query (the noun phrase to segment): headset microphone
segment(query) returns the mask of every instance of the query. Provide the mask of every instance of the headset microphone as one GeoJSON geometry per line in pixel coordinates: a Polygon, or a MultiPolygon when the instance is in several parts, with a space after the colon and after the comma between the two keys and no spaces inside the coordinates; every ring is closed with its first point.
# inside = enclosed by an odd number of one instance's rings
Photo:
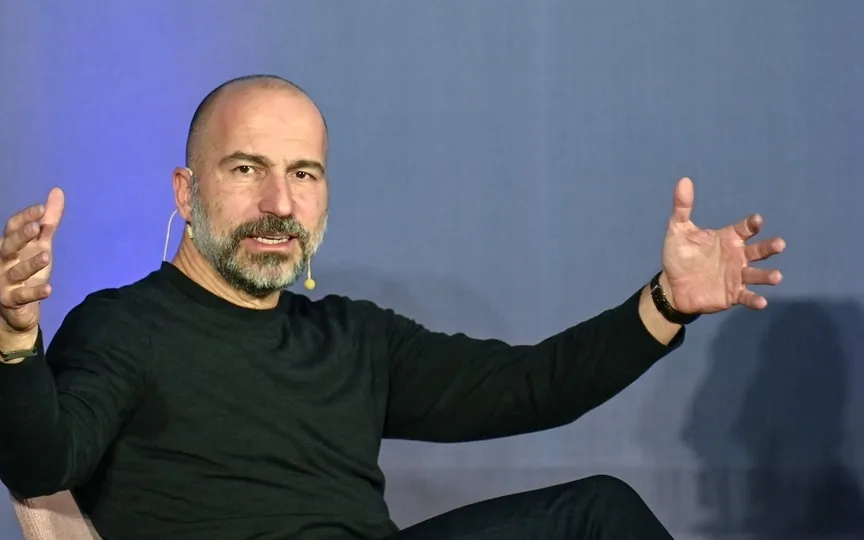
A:
{"type": "Polygon", "coordinates": [[[315,288],[316,284],[315,280],[311,276],[311,257],[307,262],[307,278],[304,283],[304,287],[308,290],[311,291],[315,288]]]}
{"type": "MultiPolygon", "coordinates": [[[[174,218],[178,213],[176,209],[175,209],[170,216],[168,222],[164,246],[163,253],[163,261],[167,261],[167,256],[172,224],[174,218]]],[[[194,177],[194,172],[188,167],[185,169],[189,172],[190,180],[194,177]]],[[[191,239],[193,235],[190,227],[187,224],[186,230],[191,239]]]]}
{"type": "Polygon", "coordinates": [[[174,218],[177,214],[177,210],[174,210],[170,216],[168,222],[163,253],[163,261],[167,261],[167,256],[172,224],[174,218]]]}

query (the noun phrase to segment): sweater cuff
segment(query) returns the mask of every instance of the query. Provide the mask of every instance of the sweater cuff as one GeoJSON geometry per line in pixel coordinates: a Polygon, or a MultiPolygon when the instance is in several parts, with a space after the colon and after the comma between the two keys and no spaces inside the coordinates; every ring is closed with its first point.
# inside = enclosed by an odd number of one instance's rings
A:
{"type": "Polygon", "coordinates": [[[0,388],[4,392],[10,392],[14,393],[17,389],[26,393],[32,384],[30,381],[35,378],[38,379],[44,376],[44,371],[46,363],[42,331],[40,326],[35,345],[36,355],[29,357],[18,363],[14,364],[0,364],[0,388]]]}
{"type": "Polygon", "coordinates": [[[657,340],[647,329],[639,313],[639,303],[644,286],[639,289],[618,308],[619,322],[622,327],[628,329],[627,335],[632,336],[632,345],[635,350],[643,351],[647,355],[657,360],[667,355],[681,346],[686,338],[686,327],[682,326],[674,338],[666,345],[657,340]]]}

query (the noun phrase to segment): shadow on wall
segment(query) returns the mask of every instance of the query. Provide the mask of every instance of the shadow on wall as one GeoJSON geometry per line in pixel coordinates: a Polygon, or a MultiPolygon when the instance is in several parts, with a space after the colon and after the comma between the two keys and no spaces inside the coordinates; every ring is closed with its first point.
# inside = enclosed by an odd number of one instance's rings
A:
{"type": "Polygon", "coordinates": [[[756,313],[736,308],[723,322],[711,348],[709,374],[698,390],[682,433],[683,442],[694,451],[703,469],[698,485],[699,505],[707,519],[699,525],[699,532],[715,538],[733,533],[766,540],[848,534],[864,537],[864,501],[854,473],[844,459],[849,453],[847,426],[864,429],[859,421],[849,422],[847,405],[855,388],[853,363],[864,358],[860,336],[864,333],[864,311],[854,302],[777,301],[766,312],[756,313]]]}

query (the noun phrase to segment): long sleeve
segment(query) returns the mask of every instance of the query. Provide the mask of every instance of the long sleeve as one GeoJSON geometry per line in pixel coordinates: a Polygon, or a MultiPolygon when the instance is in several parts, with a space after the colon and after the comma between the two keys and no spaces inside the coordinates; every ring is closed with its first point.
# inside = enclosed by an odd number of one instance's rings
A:
{"type": "Polygon", "coordinates": [[[619,393],[643,374],[655,363],[683,342],[684,330],[667,346],[660,343],[647,331],[638,313],[638,292],[620,305],[532,346],[512,346],[498,340],[473,339],[463,334],[450,335],[431,331],[408,319],[389,312],[381,326],[387,329],[390,387],[384,437],[440,442],[462,442],[522,434],[566,425],[619,393]]]}
{"type": "Polygon", "coordinates": [[[121,308],[110,292],[93,294],[68,314],[44,355],[40,336],[39,355],[14,365],[0,365],[0,479],[13,493],[23,497],[47,495],[76,486],[84,481],[93,473],[109,445],[134,407],[146,380],[145,369],[149,354],[146,333],[126,308],[121,308]]]}

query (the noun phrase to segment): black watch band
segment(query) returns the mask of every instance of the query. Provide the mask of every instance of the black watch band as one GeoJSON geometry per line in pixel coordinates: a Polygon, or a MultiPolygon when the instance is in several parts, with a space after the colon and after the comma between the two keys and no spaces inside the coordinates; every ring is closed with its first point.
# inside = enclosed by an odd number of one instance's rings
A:
{"type": "Polygon", "coordinates": [[[661,274],[659,271],[653,278],[650,283],[650,293],[655,306],[664,318],[668,321],[674,324],[685,325],[691,323],[699,318],[700,314],[686,314],[676,310],[672,306],[669,302],[660,284],[659,279],[661,274]]]}
{"type": "Polygon", "coordinates": [[[38,346],[34,346],[33,348],[24,350],[12,351],[5,353],[0,350],[0,363],[7,364],[17,364],[24,360],[38,355],[38,346]]]}

